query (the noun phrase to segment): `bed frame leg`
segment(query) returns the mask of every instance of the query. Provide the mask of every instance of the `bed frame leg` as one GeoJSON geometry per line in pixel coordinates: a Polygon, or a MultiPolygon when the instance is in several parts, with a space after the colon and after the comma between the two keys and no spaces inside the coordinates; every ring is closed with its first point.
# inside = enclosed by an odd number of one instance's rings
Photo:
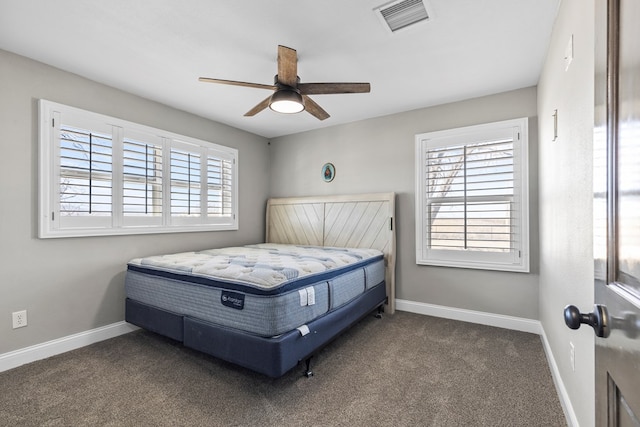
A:
{"type": "Polygon", "coordinates": [[[375,315],[376,318],[380,319],[384,316],[381,315],[384,313],[384,305],[379,305],[377,309],[377,313],[375,315]]]}
{"type": "Polygon", "coordinates": [[[304,374],[305,377],[309,378],[313,376],[314,374],[310,367],[312,356],[310,356],[310,357],[306,359],[305,364],[306,364],[306,368],[304,374]]]}

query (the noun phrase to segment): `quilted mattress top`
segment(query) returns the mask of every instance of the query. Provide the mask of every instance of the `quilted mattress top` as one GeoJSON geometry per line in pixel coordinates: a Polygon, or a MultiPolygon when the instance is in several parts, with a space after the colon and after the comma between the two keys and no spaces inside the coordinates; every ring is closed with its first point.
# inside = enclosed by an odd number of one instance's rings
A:
{"type": "Polygon", "coordinates": [[[373,249],[298,246],[278,244],[258,244],[252,245],[155,256],[133,259],[128,264],[128,269],[202,284],[217,286],[223,284],[227,287],[259,294],[275,294],[287,291],[312,282],[323,280],[323,275],[334,275],[375,261],[383,257],[382,251],[373,249]]]}

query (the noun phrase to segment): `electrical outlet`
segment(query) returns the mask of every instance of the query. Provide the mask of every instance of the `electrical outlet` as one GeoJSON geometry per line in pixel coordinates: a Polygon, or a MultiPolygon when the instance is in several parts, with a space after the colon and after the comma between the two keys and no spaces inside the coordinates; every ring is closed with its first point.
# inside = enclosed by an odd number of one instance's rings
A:
{"type": "Polygon", "coordinates": [[[13,325],[13,329],[14,329],[27,326],[27,313],[26,309],[21,311],[13,312],[12,315],[13,325]]]}
{"type": "Polygon", "coordinates": [[[570,344],[570,360],[572,371],[576,372],[575,371],[575,350],[574,345],[571,341],[570,344]]]}

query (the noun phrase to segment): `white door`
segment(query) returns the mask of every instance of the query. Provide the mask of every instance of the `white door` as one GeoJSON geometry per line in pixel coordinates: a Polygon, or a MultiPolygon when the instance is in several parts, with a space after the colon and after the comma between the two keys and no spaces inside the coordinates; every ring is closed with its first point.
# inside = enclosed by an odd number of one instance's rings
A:
{"type": "Polygon", "coordinates": [[[595,362],[596,426],[640,426],[640,0],[596,0],[596,71],[594,151],[594,232],[595,304],[593,312],[582,315],[573,305],[565,308],[565,320],[568,326],[575,329],[582,323],[591,324],[596,334],[595,362]]]}

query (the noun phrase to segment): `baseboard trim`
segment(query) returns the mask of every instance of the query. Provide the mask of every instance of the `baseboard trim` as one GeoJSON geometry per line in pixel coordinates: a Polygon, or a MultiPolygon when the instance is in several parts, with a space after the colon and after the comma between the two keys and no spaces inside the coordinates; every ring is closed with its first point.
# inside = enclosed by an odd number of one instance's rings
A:
{"type": "Polygon", "coordinates": [[[120,321],[112,324],[64,337],[43,343],[6,353],[0,355],[0,372],[15,368],[19,366],[53,356],[111,338],[131,332],[138,329],[137,327],[124,321],[120,321]]]}
{"type": "Polygon", "coordinates": [[[541,334],[542,328],[540,322],[536,320],[476,311],[411,301],[406,300],[396,299],[396,308],[397,310],[467,322],[515,330],[537,334],[541,334]]]}
{"type": "Polygon", "coordinates": [[[569,396],[559,371],[559,369],[551,350],[550,344],[545,333],[544,328],[542,328],[541,339],[542,337],[543,346],[550,368],[552,376],[565,416],[568,427],[578,427],[579,424],[569,396]]]}

